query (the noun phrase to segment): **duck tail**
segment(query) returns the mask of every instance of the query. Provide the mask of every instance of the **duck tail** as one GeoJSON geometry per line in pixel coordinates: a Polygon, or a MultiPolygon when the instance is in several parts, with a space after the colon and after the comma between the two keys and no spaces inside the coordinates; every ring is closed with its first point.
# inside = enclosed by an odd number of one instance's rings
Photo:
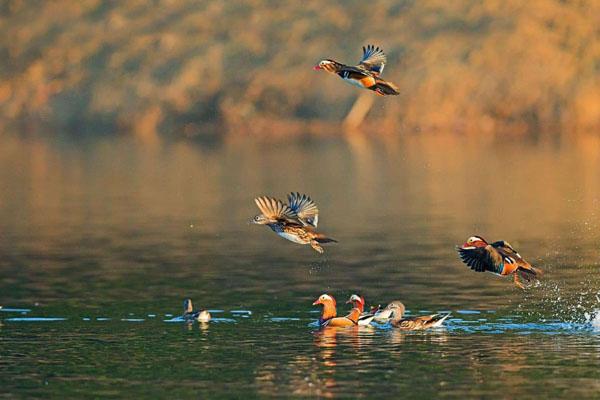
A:
{"type": "Polygon", "coordinates": [[[452,314],[448,313],[445,313],[447,314],[436,314],[432,316],[432,323],[433,321],[432,327],[438,327],[442,326],[443,322],[452,314]]]}
{"type": "Polygon", "coordinates": [[[373,88],[376,92],[382,95],[399,95],[399,88],[390,82],[388,82],[382,79],[377,79],[375,84],[373,88]]]}
{"type": "Polygon", "coordinates": [[[539,268],[534,267],[530,265],[526,265],[528,266],[520,266],[519,268],[519,272],[521,272],[522,277],[528,280],[535,277],[541,277],[543,274],[543,270],[539,268]]]}
{"type": "Polygon", "coordinates": [[[330,237],[328,237],[322,234],[317,234],[314,240],[319,243],[329,243],[333,242],[334,243],[338,243],[338,241],[330,237]]]}

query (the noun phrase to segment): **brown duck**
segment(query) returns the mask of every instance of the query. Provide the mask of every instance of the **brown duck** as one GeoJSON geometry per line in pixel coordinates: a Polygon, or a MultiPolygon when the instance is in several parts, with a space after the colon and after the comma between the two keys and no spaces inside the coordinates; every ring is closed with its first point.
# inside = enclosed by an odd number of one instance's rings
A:
{"type": "Polygon", "coordinates": [[[252,221],[254,224],[265,225],[269,226],[272,230],[280,236],[286,239],[299,244],[310,244],[313,249],[320,253],[325,252],[320,244],[338,241],[315,231],[318,223],[318,209],[316,205],[310,197],[296,193],[291,193],[288,197],[289,204],[285,204],[281,201],[277,199],[265,196],[256,198],[255,202],[262,214],[255,216],[252,221]]]}
{"type": "Polygon", "coordinates": [[[394,327],[403,330],[423,330],[442,326],[443,323],[451,314],[436,314],[420,316],[408,317],[404,317],[405,308],[404,304],[397,300],[388,304],[385,309],[378,313],[379,319],[376,313],[375,319],[380,321],[385,319],[389,319],[389,323],[394,327]],[[383,318],[385,314],[387,318],[383,318]]]}

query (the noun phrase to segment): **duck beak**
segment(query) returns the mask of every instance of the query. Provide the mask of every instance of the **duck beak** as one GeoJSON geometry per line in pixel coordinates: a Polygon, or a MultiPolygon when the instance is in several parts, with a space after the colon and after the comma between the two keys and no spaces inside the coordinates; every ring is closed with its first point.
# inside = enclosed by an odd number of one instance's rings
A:
{"type": "Polygon", "coordinates": [[[352,299],[350,299],[346,301],[346,304],[348,304],[352,303],[352,299]]]}
{"type": "Polygon", "coordinates": [[[317,305],[322,304],[320,300],[319,299],[315,300],[312,304],[313,306],[317,305]]]}
{"type": "Polygon", "coordinates": [[[313,68],[313,70],[317,71],[322,69],[323,68],[318,65],[315,65],[313,68]]]}

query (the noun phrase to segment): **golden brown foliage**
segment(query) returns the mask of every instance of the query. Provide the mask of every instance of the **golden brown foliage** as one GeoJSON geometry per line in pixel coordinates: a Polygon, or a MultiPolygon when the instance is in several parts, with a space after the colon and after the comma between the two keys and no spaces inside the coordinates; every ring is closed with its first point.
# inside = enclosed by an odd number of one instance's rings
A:
{"type": "Polygon", "coordinates": [[[389,57],[384,76],[399,85],[402,95],[392,98],[377,98],[366,123],[380,125],[392,132],[407,130],[437,130],[465,132],[529,132],[589,130],[600,127],[600,2],[591,0],[569,1],[549,0],[524,2],[519,0],[343,1],[187,1],[179,0],[133,1],[26,1],[12,0],[0,4],[0,124],[6,129],[12,126],[26,127],[51,126],[76,132],[102,132],[118,130],[151,136],[156,134],[193,135],[206,131],[205,126],[225,127],[236,133],[250,128],[273,130],[291,121],[341,122],[360,91],[310,68],[322,58],[334,58],[351,64],[359,60],[361,46],[370,43],[382,46],[389,57]]]}

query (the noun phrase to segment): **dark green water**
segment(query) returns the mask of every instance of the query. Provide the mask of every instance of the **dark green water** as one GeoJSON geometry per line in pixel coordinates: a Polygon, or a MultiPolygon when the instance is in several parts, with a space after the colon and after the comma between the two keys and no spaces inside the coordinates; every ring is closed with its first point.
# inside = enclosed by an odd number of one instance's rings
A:
{"type": "Polygon", "coordinates": [[[596,141],[565,145],[505,141],[501,144],[454,138],[433,137],[398,140],[311,141],[293,144],[248,141],[212,147],[181,143],[147,146],[120,138],[83,142],[1,139],[0,153],[0,306],[0,397],[160,397],[165,398],[252,397],[487,398],[600,398],[600,273],[598,269],[600,234],[600,147],[596,141]],[[382,327],[318,332],[312,324],[319,315],[311,304],[323,291],[335,295],[340,305],[351,293],[361,292],[369,304],[402,299],[412,314],[449,310],[453,314],[445,329],[407,334],[382,327]],[[320,205],[320,229],[341,241],[327,248],[324,255],[276,237],[270,230],[246,223],[257,212],[252,198],[264,194],[282,197],[291,190],[309,193],[320,205]],[[509,280],[471,271],[458,260],[454,247],[473,234],[510,241],[528,260],[546,270],[542,281],[524,291],[516,289],[509,280]],[[184,297],[213,310],[214,321],[205,326],[168,321],[180,314],[184,297]]]}

